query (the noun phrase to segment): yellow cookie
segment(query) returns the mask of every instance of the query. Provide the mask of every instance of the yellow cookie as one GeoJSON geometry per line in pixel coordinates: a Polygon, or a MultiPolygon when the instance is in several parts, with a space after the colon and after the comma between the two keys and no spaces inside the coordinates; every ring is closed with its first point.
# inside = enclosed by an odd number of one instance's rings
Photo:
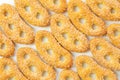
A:
{"type": "Polygon", "coordinates": [[[43,6],[52,11],[56,12],[57,13],[61,13],[66,11],[67,7],[67,5],[66,0],[39,0],[43,6]]]}
{"type": "Polygon", "coordinates": [[[29,80],[25,77],[24,76],[19,70],[13,60],[8,58],[0,58],[0,80],[29,80]]]}
{"type": "Polygon", "coordinates": [[[120,48],[120,24],[111,24],[107,29],[107,33],[109,38],[114,45],[119,48],[120,48]]]}
{"type": "Polygon", "coordinates": [[[29,23],[36,26],[47,26],[49,23],[50,16],[46,9],[43,7],[42,6],[38,0],[14,0],[15,2],[16,7],[18,11],[24,20],[25,20],[29,23]]]}
{"type": "Polygon", "coordinates": [[[86,34],[90,36],[101,36],[105,34],[106,34],[106,30],[104,21],[100,18],[95,15],[95,14],[91,12],[88,6],[80,0],[70,0],[68,4],[68,14],[72,22],[75,26],[77,29],[86,34]]]}
{"type": "Polygon", "coordinates": [[[8,4],[3,4],[1,5],[0,6],[0,25],[2,29],[8,37],[12,40],[17,43],[28,44],[29,44],[33,43],[34,39],[34,34],[33,29],[24,22],[23,21],[20,17],[15,8],[12,6],[8,4]]]}
{"type": "Polygon", "coordinates": [[[40,55],[45,61],[46,62],[51,65],[58,68],[70,68],[72,65],[72,55],[59,44],[50,32],[46,31],[42,30],[44,31],[39,31],[36,33],[35,40],[35,44],[38,51],[40,55]]]}
{"type": "Polygon", "coordinates": [[[30,80],[55,80],[56,76],[54,69],[50,66],[42,62],[35,51],[32,49],[27,47],[23,47],[23,48],[18,49],[17,55],[17,59],[18,65],[20,69],[26,77],[30,80]]]}
{"type": "Polygon", "coordinates": [[[106,40],[102,38],[95,38],[91,40],[90,45],[90,49],[96,61],[103,66],[107,68],[109,68],[113,70],[120,70],[120,49],[117,48],[112,45],[106,40]]]}
{"type": "Polygon", "coordinates": [[[60,73],[59,80],[80,80],[80,79],[77,73],[71,70],[62,70],[60,73]]]}
{"type": "Polygon", "coordinates": [[[14,48],[15,50],[14,45],[10,39],[8,38],[0,31],[0,56],[7,57],[9,57],[13,55],[14,53],[14,48]]]}
{"type": "Polygon", "coordinates": [[[116,0],[86,0],[86,1],[88,5],[92,10],[93,12],[102,18],[106,20],[120,20],[120,3],[116,0]]]}
{"type": "Polygon", "coordinates": [[[58,41],[62,46],[70,51],[77,52],[83,52],[87,51],[89,47],[89,43],[87,38],[84,34],[80,32],[73,26],[68,17],[65,16],[61,14],[56,14],[52,16],[51,19],[51,29],[53,34],[58,41]]]}
{"type": "Polygon", "coordinates": [[[78,56],[76,59],[76,65],[78,73],[82,80],[117,80],[117,77],[114,72],[109,69],[107,69],[103,67],[102,67],[95,62],[97,61],[94,61],[94,59],[88,56],[78,56]]]}

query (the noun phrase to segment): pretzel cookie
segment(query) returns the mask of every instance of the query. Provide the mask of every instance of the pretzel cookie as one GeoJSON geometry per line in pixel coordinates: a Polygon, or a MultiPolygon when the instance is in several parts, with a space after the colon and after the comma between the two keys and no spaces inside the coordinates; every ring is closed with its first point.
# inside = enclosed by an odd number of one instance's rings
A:
{"type": "Polygon", "coordinates": [[[69,20],[69,18],[61,14],[56,14],[52,16],[51,19],[51,29],[53,34],[61,45],[70,51],[77,52],[83,52],[87,50],[88,50],[89,45],[88,47],[88,41],[85,35],[74,28],[74,27],[69,20]]]}
{"type": "Polygon", "coordinates": [[[59,80],[80,80],[80,79],[77,73],[71,70],[62,70],[59,77],[59,80]]]}
{"type": "Polygon", "coordinates": [[[18,65],[20,69],[26,77],[30,80],[55,80],[55,73],[54,69],[50,66],[42,62],[35,51],[32,49],[27,47],[23,47],[23,48],[18,49],[17,55],[17,59],[18,65]]]}
{"type": "Polygon", "coordinates": [[[78,56],[76,59],[76,65],[78,73],[82,80],[117,80],[117,77],[114,72],[109,69],[104,68],[97,64],[96,61],[92,60],[94,59],[88,56],[78,56]]]}
{"type": "Polygon", "coordinates": [[[68,4],[68,14],[72,22],[75,26],[77,29],[90,36],[100,36],[105,34],[106,32],[105,24],[103,20],[92,13],[87,5],[80,0],[70,0],[68,4]]]}
{"type": "Polygon", "coordinates": [[[57,13],[61,13],[66,11],[67,7],[67,5],[66,0],[39,0],[43,6],[52,11],[56,12],[57,13]]]}
{"type": "Polygon", "coordinates": [[[95,38],[91,40],[90,44],[90,48],[93,55],[97,62],[103,66],[107,68],[109,68],[113,70],[120,70],[120,49],[117,48],[112,45],[106,40],[102,38],[95,38]]]}
{"type": "Polygon", "coordinates": [[[92,10],[92,11],[102,18],[106,20],[120,20],[120,3],[116,0],[86,0],[88,5],[92,10]]]}
{"type": "Polygon", "coordinates": [[[116,47],[120,48],[120,24],[112,24],[108,27],[107,32],[107,33],[111,41],[116,47]]]}
{"type": "Polygon", "coordinates": [[[23,76],[23,75],[19,70],[16,65],[13,61],[14,60],[12,60],[8,58],[0,58],[0,80],[29,80],[27,78],[23,76]]]}
{"type": "Polygon", "coordinates": [[[0,31],[0,56],[6,57],[10,57],[11,56],[14,54],[14,45],[10,39],[8,38],[0,31]]]}
{"type": "Polygon", "coordinates": [[[15,42],[17,43],[28,44],[32,43],[34,40],[34,34],[33,29],[24,22],[22,20],[14,7],[8,4],[4,4],[0,5],[0,25],[3,30],[7,36],[15,42]]]}
{"type": "Polygon", "coordinates": [[[43,7],[42,6],[39,2],[38,0],[14,0],[15,2],[16,7],[18,11],[22,17],[24,19],[31,24],[37,26],[47,26],[49,23],[49,18],[50,18],[49,14],[45,8],[43,7]]]}
{"type": "Polygon", "coordinates": [[[45,61],[46,62],[51,65],[55,67],[62,68],[70,68],[72,65],[72,55],[60,45],[59,44],[56,40],[51,33],[43,30],[44,31],[39,31],[36,33],[35,40],[35,44],[38,51],[40,55],[45,61]]]}

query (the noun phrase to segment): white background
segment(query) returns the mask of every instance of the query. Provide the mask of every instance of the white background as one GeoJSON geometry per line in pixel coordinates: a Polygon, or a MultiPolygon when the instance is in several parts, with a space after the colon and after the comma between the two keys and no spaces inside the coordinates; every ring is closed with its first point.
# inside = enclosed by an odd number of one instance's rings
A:
{"type": "MultiPolygon", "coordinates": [[[[36,50],[34,43],[30,45],[29,45],[15,44],[16,48],[16,49],[15,53],[16,54],[17,49],[21,47],[30,47],[36,50]]],[[[35,33],[40,30],[45,30],[50,31],[50,27],[49,26],[45,28],[41,27],[33,26],[31,26],[34,30],[35,33]]],[[[78,53],[72,52],[74,60],[76,57],[76,56],[83,55],[87,55],[92,56],[92,55],[90,51],[83,53],[78,53]]],[[[8,3],[12,5],[14,5],[14,0],[0,0],[0,4],[7,3],[8,3]]],[[[108,25],[112,23],[120,23],[120,22],[116,22],[112,21],[114,22],[110,21],[106,21],[107,26],[108,25]]],[[[117,73],[118,79],[119,80],[120,80],[120,71],[115,71],[116,75],[117,73]]],[[[62,70],[60,69],[56,69],[57,73],[57,80],[58,80],[59,72],[62,70]]],[[[75,71],[76,71],[75,65],[72,66],[74,67],[70,68],[75,71]]],[[[15,59],[13,60],[16,61],[16,59],[15,55],[11,58],[15,59]]],[[[68,1],[70,0],[66,0],[68,1]]]]}

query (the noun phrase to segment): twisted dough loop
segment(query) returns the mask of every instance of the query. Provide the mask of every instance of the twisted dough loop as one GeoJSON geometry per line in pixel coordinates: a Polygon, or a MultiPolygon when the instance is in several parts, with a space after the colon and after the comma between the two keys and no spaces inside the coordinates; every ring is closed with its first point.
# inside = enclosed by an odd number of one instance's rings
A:
{"type": "Polygon", "coordinates": [[[36,34],[35,39],[35,43],[37,50],[38,51],[40,55],[45,61],[46,62],[51,65],[58,68],[70,68],[72,65],[72,55],[60,45],[59,44],[50,32],[46,31],[42,30],[44,31],[38,31],[36,34]]]}
{"type": "Polygon", "coordinates": [[[0,31],[0,56],[7,57],[9,57],[13,55],[14,53],[14,48],[15,50],[14,45],[10,39],[8,38],[0,31]]]}
{"type": "Polygon", "coordinates": [[[83,33],[80,32],[76,29],[74,27],[71,23],[68,17],[65,16],[61,14],[56,14],[52,16],[51,19],[51,29],[53,34],[60,44],[65,48],[70,51],[77,52],[84,52],[88,50],[89,45],[88,45],[89,43],[86,37],[83,33]]]}
{"type": "Polygon", "coordinates": [[[98,80],[105,80],[106,78],[112,80],[117,80],[117,77],[114,72],[109,69],[104,68],[98,65],[93,59],[94,58],[92,58],[88,56],[78,56],[75,61],[76,66],[78,73],[81,78],[81,79],[85,80],[89,80],[93,79],[98,80]]]}
{"type": "Polygon", "coordinates": [[[80,0],[70,0],[70,2],[68,4],[68,14],[72,22],[78,30],[79,30],[87,35],[92,36],[101,36],[105,34],[106,34],[106,30],[104,21],[100,18],[98,17],[90,11],[89,7],[84,3],[80,0]]]}
{"type": "Polygon", "coordinates": [[[86,0],[86,1],[88,5],[95,14],[106,20],[120,20],[120,2],[119,4],[118,0],[86,0]]]}
{"type": "Polygon", "coordinates": [[[120,50],[112,45],[106,40],[102,38],[95,38],[91,40],[90,43],[90,49],[96,61],[103,66],[107,68],[109,68],[113,70],[120,70],[120,61],[119,63],[120,59],[120,50]]]}
{"type": "Polygon", "coordinates": [[[60,73],[59,80],[80,80],[80,79],[77,73],[71,70],[62,70],[60,73]]]}
{"type": "Polygon", "coordinates": [[[29,80],[27,78],[23,76],[23,75],[19,70],[16,65],[13,61],[12,59],[6,58],[0,58],[0,80],[29,80]]]}
{"type": "Polygon", "coordinates": [[[56,76],[54,69],[50,66],[42,62],[35,51],[31,48],[25,47],[18,49],[17,56],[17,58],[18,66],[23,73],[28,79],[33,80],[55,80],[56,76]]]}
{"type": "Polygon", "coordinates": [[[38,0],[14,0],[15,2],[16,7],[18,11],[22,18],[28,22],[29,23],[35,26],[40,26],[44,27],[49,25],[49,22],[50,16],[47,10],[43,7],[42,6],[39,2],[38,0]]]}
{"type": "Polygon", "coordinates": [[[107,34],[112,43],[117,47],[120,48],[120,24],[111,24],[107,29],[107,34]]]}
{"type": "Polygon", "coordinates": [[[8,37],[12,40],[17,43],[28,44],[29,44],[33,43],[34,39],[34,34],[33,29],[24,22],[22,20],[17,12],[14,7],[8,4],[2,4],[0,7],[0,25],[3,30],[8,37]]]}

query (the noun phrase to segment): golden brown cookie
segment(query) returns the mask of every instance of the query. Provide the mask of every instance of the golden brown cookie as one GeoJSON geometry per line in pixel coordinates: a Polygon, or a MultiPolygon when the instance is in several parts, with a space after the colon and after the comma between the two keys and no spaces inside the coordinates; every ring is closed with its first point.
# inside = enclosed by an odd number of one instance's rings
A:
{"type": "Polygon", "coordinates": [[[35,43],[37,50],[38,51],[40,55],[45,61],[46,62],[51,65],[58,68],[70,68],[72,65],[72,55],[59,44],[50,32],[46,31],[42,30],[44,31],[38,31],[36,34],[35,39],[35,43]]]}
{"type": "Polygon", "coordinates": [[[14,0],[16,7],[18,11],[22,18],[28,22],[29,23],[33,25],[42,27],[43,25],[43,27],[48,25],[49,23],[50,16],[47,10],[43,7],[42,6],[38,0],[14,0]]]}
{"type": "Polygon", "coordinates": [[[31,80],[55,80],[56,76],[54,69],[50,66],[42,62],[35,51],[31,48],[25,47],[18,49],[17,55],[17,59],[18,65],[20,69],[27,78],[31,80]]]}
{"type": "Polygon", "coordinates": [[[80,80],[80,79],[77,73],[71,70],[62,70],[60,73],[59,80],[80,80]]]}
{"type": "Polygon", "coordinates": [[[91,40],[90,43],[90,49],[96,61],[103,66],[107,68],[109,68],[113,70],[120,70],[120,49],[117,48],[112,45],[106,40],[102,38],[95,38],[91,40]]]}
{"type": "Polygon", "coordinates": [[[8,37],[12,40],[17,43],[28,44],[29,44],[33,43],[34,39],[34,34],[33,29],[24,22],[23,21],[20,17],[19,15],[14,7],[8,4],[3,4],[1,5],[0,6],[0,25],[3,30],[8,37]]]}
{"type": "Polygon", "coordinates": [[[102,67],[95,62],[97,61],[94,61],[92,57],[86,56],[78,56],[76,59],[76,65],[78,73],[82,80],[117,80],[117,77],[114,72],[109,69],[107,69],[103,67],[102,67]]]}
{"type": "Polygon", "coordinates": [[[120,48],[120,24],[111,24],[107,29],[107,34],[112,43],[117,47],[120,48]]]}
{"type": "Polygon", "coordinates": [[[0,58],[0,80],[29,80],[25,77],[24,76],[21,72],[20,72],[15,63],[12,59],[6,58],[0,58]]]}
{"type": "Polygon", "coordinates": [[[86,0],[86,1],[88,5],[92,10],[93,12],[102,18],[106,20],[120,20],[120,3],[116,0],[86,0]]]}
{"type": "Polygon", "coordinates": [[[9,57],[13,55],[14,54],[14,50],[15,48],[13,42],[8,38],[0,31],[0,56],[7,57],[9,57]]]}
{"type": "Polygon", "coordinates": [[[89,47],[89,43],[87,37],[82,33],[77,30],[71,23],[68,17],[67,17],[62,14],[54,14],[51,18],[51,29],[53,34],[60,44],[65,48],[70,51],[77,52],[83,52],[87,51],[89,47]]]}
{"type": "Polygon", "coordinates": [[[66,0],[39,0],[43,6],[52,11],[56,12],[57,13],[61,13],[66,11],[67,7],[67,5],[66,0]]]}
{"type": "Polygon", "coordinates": [[[80,0],[70,0],[68,4],[68,14],[72,22],[75,26],[77,29],[86,34],[90,36],[101,36],[105,34],[106,34],[106,29],[104,21],[100,18],[95,15],[95,14],[91,12],[88,6],[80,0]]]}

